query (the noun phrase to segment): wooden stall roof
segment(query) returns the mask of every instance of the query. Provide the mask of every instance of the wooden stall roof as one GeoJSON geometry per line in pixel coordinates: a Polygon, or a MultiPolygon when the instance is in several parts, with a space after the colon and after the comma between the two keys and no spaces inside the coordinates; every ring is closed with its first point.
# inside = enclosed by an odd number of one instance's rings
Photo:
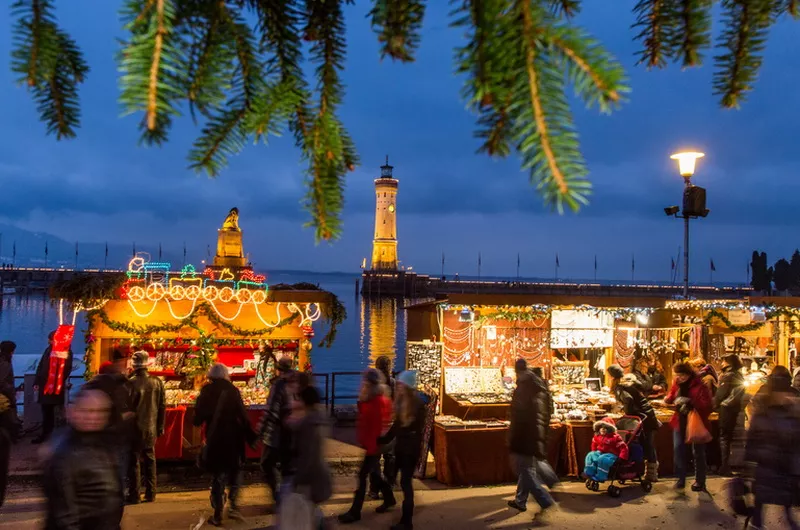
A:
{"type": "Polygon", "coordinates": [[[440,303],[445,303],[454,305],[517,306],[526,306],[538,304],[543,304],[561,306],[573,306],[587,305],[595,307],[643,307],[656,309],[663,308],[668,300],[662,297],[618,297],[574,295],[528,294],[473,294],[450,294],[445,298],[408,306],[407,309],[420,310],[431,308],[440,303]]]}

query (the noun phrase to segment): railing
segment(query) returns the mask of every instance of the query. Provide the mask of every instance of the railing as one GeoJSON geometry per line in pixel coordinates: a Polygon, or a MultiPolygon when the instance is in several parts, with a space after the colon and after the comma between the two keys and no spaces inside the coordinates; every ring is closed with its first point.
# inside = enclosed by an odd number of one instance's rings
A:
{"type": "MultiPolygon", "coordinates": [[[[24,376],[14,376],[15,383],[18,380],[23,380],[23,384],[15,385],[16,393],[23,392],[23,402],[17,401],[16,404],[17,407],[24,406],[24,376]]],[[[68,381],[76,380],[82,380],[85,378],[81,375],[71,375],[68,377],[68,381]]],[[[68,397],[69,399],[69,393],[67,393],[68,397]]]]}
{"type": "MultiPolygon", "coordinates": [[[[320,374],[315,373],[311,375],[316,379],[320,378],[324,379],[324,393],[320,391],[320,398],[325,404],[327,407],[329,404],[329,384],[330,374],[326,373],[320,374]]],[[[319,383],[316,388],[320,389],[319,383]]]]}
{"type": "Polygon", "coordinates": [[[350,371],[346,372],[333,372],[331,375],[331,384],[330,407],[330,413],[333,414],[334,408],[337,400],[358,400],[358,394],[354,395],[337,395],[336,388],[337,378],[341,379],[343,377],[351,377],[356,376],[361,377],[363,372],[357,371],[350,371]]]}

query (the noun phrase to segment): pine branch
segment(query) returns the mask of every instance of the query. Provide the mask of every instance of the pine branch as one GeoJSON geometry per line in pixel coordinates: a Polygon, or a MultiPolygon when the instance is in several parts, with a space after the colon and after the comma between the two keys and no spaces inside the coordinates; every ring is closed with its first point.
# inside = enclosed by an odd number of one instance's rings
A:
{"type": "Polygon", "coordinates": [[[796,20],[800,18],[800,0],[775,0],[773,10],[775,16],[779,17],[785,14],[796,20]]]}
{"type": "Polygon", "coordinates": [[[634,38],[642,43],[643,49],[635,54],[639,57],[637,64],[645,64],[648,68],[664,68],[667,64],[667,60],[672,58],[672,44],[676,20],[674,16],[676,8],[676,0],[639,0],[634,8],[636,20],[632,27],[641,29],[634,38]]]}
{"type": "Polygon", "coordinates": [[[185,96],[186,78],[186,60],[180,47],[180,38],[174,31],[176,17],[174,0],[128,0],[121,14],[126,28],[131,34],[120,55],[121,85],[122,90],[120,98],[125,114],[144,112],[140,128],[142,132],[141,141],[148,144],[160,144],[166,141],[173,117],[179,115],[178,102],[185,96]]]}
{"type": "Polygon", "coordinates": [[[425,8],[425,0],[374,0],[374,5],[370,12],[372,28],[376,33],[381,44],[381,58],[387,55],[403,62],[413,62],[415,53],[419,46],[425,8]]]}
{"type": "Polygon", "coordinates": [[[711,14],[712,0],[676,0],[674,18],[675,16],[674,31],[670,44],[672,51],[671,56],[680,57],[683,68],[698,66],[702,64],[703,57],[702,52],[711,45],[711,14]]]}
{"type": "Polygon", "coordinates": [[[466,75],[466,80],[461,92],[469,109],[478,114],[478,129],[474,135],[483,141],[477,152],[485,152],[491,156],[504,157],[510,155],[511,119],[508,111],[513,101],[512,92],[515,81],[515,70],[508,65],[508,49],[514,49],[515,43],[512,37],[514,33],[506,30],[501,23],[510,6],[506,0],[450,0],[456,6],[450,14],[455,19],[450,25],[466,32],[468,41],[466,45],[456,49],[456,73],[466,75]]]}
{"type": "Polygon", "coordinates": [[[177,19],[185,22],[175,30],[181,33],[182,41],[180,47],[187,50],[186,96],[188,100],[191,116],[195,119],[195,107],[203,116],[210,117],[212,111],[218,111],[225,101],[227,91],[231,89],[230,79],[233,75],[235,54],[234,50],[220,29],[223,8],[214,2],[210,8],[178,14],[177,19]]]}
{"type": "Polygon", "coordinates": [[[27,85],[31,91],[41,120],[45,122],[48,134],[54,134],[58,140],[76,137],[75,129],[80,126],[80,110],[78,87],[84,80],[89,71],[89,67],[75,41],[57,25],[50,0],[19,0],[12,5],[12,16],[17,18],[14,30],[14,48],[12,52],[12,71],[18,74],[20,83],[27,85]]]}
{"type": "Polygon", "coordinates": [[[544,32],[543,39],[552,46],[555,57],[559,57],[570,82],[574,85],[576,93],[583,99],[587,107],[598,106],[601,112],[608,113],[621,101],[622,94],[627,92],[625,72],[622,67],[602,45],[584,31],[576,27],[559,25],[544,32]]]}
{"type": "Polygon", "coordinates": [[[581,8],[581,0],[550,0],[550,8],[553,13],[554,14],[560,17],[572,18],[580,12],[581,8]]]}
{"type": "Polygon", "coordinates": [[[210,176],[217,176],[223,168],[227,166],[228,157],[238,154],[243,148],[247,139],[247,132],[244,126],[247,109],[243,106],[222,111],[211,117],[203,128],[201,134],[194,143],[188,157],[190,161],[190,168],[198,172],[203,170],[210,176]]]}
{"type": "Polygon", "coordinates": [[[716,70],[713,81],[714,95],[719,97],[724,108],[739,108],[747,93],[752,90],[762,63],[762,55],[765,48],[769,28],[772,22],[772,0],[722,0],[724,30],[716,46],[725,52],[715,57],[716,70]]]}
{"type": "Polygon", "coordinates": [[[312,125],[306,131],[306,142],[304,154],[309,163],[309,189],[305,204],[312,217],[308,225],[314,227],[317,240],[328,240],[338,237],[341,231],[341,212],[343,205],[344,175],[356,161],[354,149],[350,154],[345,152],[345,140],[352,146],[352,142],[336,116],[336,111],[342,100],[344,92],[339,73],[344,66],[346,48],[344,15],[342,8],[343,0],[306,0],[306,38],[311,41],[311,61],[317,64],[316,72],[319,101],[313,111],[315,117],[312,125]]]}

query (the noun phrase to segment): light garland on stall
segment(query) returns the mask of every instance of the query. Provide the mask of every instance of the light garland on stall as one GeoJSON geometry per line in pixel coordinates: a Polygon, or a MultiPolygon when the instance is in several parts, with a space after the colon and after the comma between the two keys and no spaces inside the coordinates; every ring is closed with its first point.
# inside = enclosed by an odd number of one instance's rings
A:
{"type": "Polygon", "coordinates": [[[589,305],[558,305],[536,304],[523,306],[513,305],[494,306],[441,304],[442,310],[460,312],[466,310],[481,313],[477,318],[479,322],[490,320],[525,321],[532,321],[541,318],[549,318],[553,310],[569,310],[593,312],[596,316],[601,313],[608,314],[616,319],[632,321],[638,317],[648,317],[658,308],[646,307],[622,308],[601,308],[589,305]]]}

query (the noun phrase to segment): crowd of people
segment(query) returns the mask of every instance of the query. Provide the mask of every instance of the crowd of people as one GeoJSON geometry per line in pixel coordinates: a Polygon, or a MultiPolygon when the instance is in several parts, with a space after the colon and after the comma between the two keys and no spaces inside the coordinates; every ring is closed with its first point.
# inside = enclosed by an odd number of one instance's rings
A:
{"type": "MultiPolygon", "coordinates": [[[[639,442],[645,463],[643,481],[659,481],[656,435],[661,426],[650,400],[660,398],[675,410],[669,423],[673,431],[675,490],[684,490],[690,471],[695,472],[691,491],[706,491],[707,447],[711,440],[710,416],[715,410],[719,416],[720,475],[741,477],[753,484],[752,529],[762,528],[764,505],[783,506],[791,528],[799,528],[790,511],[800,500],[800,392],[800,372],[776,365],[754,397],[747,394],[740,357],[730,354],[721,360],[721,374],[703,360],[681,361],[672,366],[671,386],[657,362],[635,362],[629,374],[617,364],[606,368],[609,387],[624,415],[641,419],[639,442]]],[[[33,442],[42,445],[48,530],[75,528],[118,529],[126,505],[157,500],[155,445],[165,426],[165,394],[163,382],[148,373],[149,353],[140,350],[129,356],[118,350],[80,390],[67,410],[67,427],[55,431],[55,418],[68,390],[66,364],[72,356],[53,355],[52,343],[42,356],[35,380],[43,415],[41,434],[33,442]]],[[[238,500],[246,448],[262,442],[261,470],[272,496],[280,528],[323,528],[325,523],[320,506],[332,496],[332,478],[323,453],[329,425],[319,395],[308,374],[294,370],[290,359],[279,359],[261,423],[253,429],[239,390],[231,383],[228,368],[222,364],[212,365],[195,404],[194,424],[205,429],[197,464],[211,476],[209,524],[221,526],[224,518],[243,520],[238,500]]],[[[366,496],[383,501],[374,510],[381,515],[396,507],[395,486],[398,477],[403,497],[399,520],[390,528],[397,530],[413,529],[414,503],[413,477],[427,453],[424,438],[430,397],[418,389],[417,372],[406,371],[392,377],[390,358],[382,357],[362,376],[357,408],[357,442],[365,450],[350,508],[337,517],[340,525],[361,521],[366,496]]],[[[507,506],[526,512],[531,495],[538,506],[536,518],[542,520],[558,506],[551,492],[559,480],[547,459],[547,439],[554,406],[549,387],[540,368],[531,368],[522,358],[515,363],[516,381],[510,408],[509,450],[518,481],[515,496],[507,506]]],[[[4,499],[10,451],[20,434],[12,360],[17,345],[5,340],[0,343],[0,507],[4,499]]],[[[607,481],[611,468],[630,459],[632,453],[612,418],[594,423],[595,436],[583,470],[590,481],[607,481]]]]}

